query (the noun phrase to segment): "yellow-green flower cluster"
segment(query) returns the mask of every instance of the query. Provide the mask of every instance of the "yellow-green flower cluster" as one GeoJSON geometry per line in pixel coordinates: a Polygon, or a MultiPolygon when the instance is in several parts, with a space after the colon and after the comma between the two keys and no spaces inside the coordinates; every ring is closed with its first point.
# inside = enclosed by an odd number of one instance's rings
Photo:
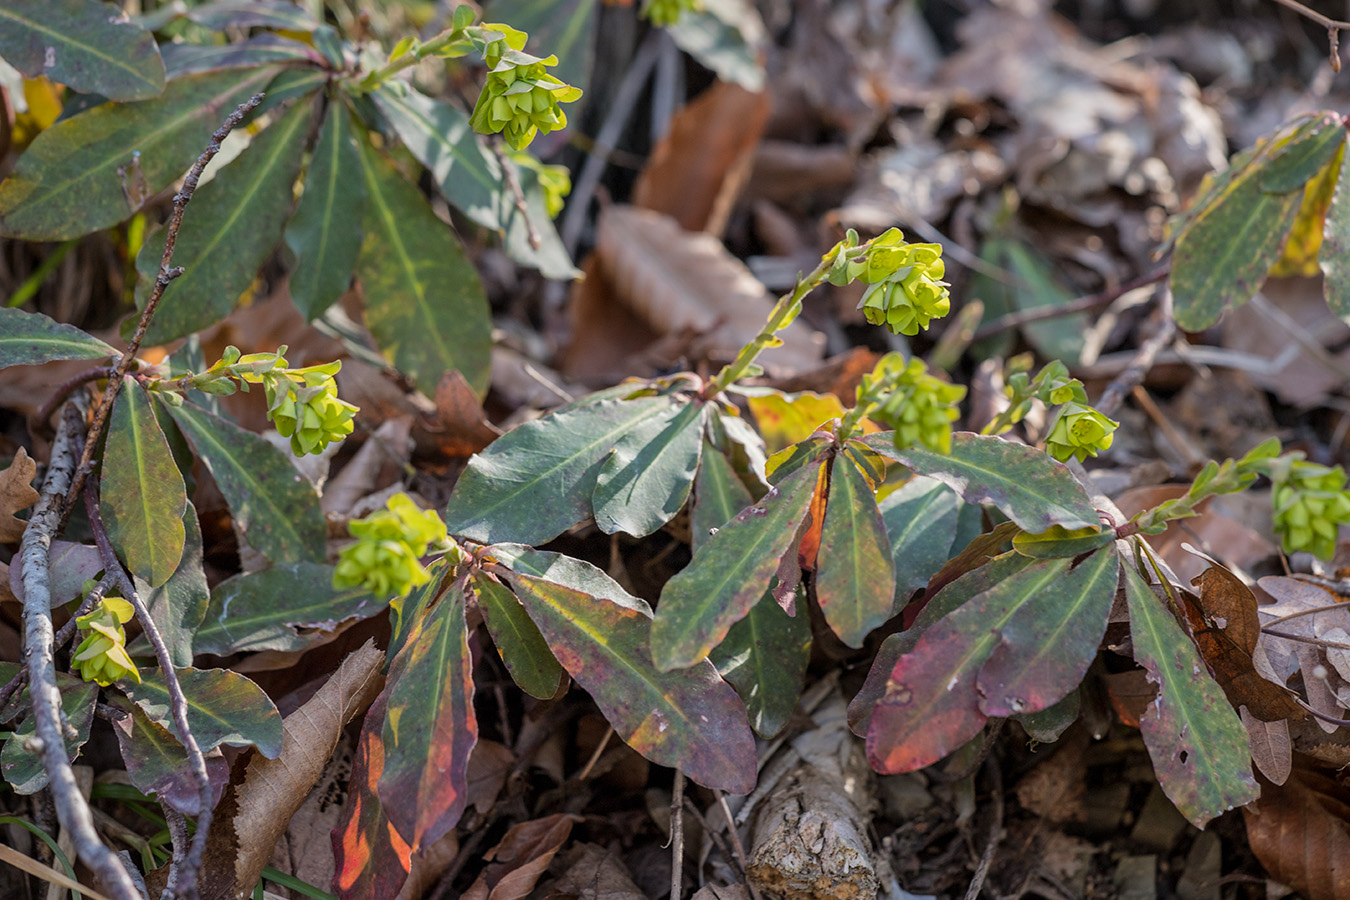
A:
{"type": "Polygon", "coordinates": [[[642,7],[641,14],[656,26],[667,27],[675,24],[685,11],[694,11],[702,9],[702,3],[698,0],[646,0],[642,7]]]}
{"type": "Polygon", "coordinates": [[[123,625],[133,617],[134,609],[128,601],[120,597],[109,596],[104,598],[91,612],[77,618],[77,626],[83,639],[76,649],[72,659],[72,667],[84,680],[107,686],[126,677],[140,683],[140,676],[125,647],[126,637],[123,625]]]}
{"type": "Polygon", "coordinates": [[[1054,459],[1064,462],[1071,458],[1076,458],[1081,462],[1090,456],[1095,457],[1099,451],[1109,448],[1113,441],[1113,433],[1119,424],[1085,403],[1069,402],[1063,406],[1046,442],[1046,450],[1054,459]]]}
{"type": "Polygon", "coordinates": [[[280,434],[291,439],[292,450],[297,456],[322,453],[329,443],[341,439],[353,431],[357,407],[338,398],[334,376],[342,364],[336,361],[328,364],[268,373],[262,380],[268,401],[268,413],[280,434]]]}
{"type": "Polygon", "coordinates": [[[547,67],[557,65],[557,57],[538,58],[522,52],[527,34],[500,24],[483,25],[484,34],[491,37],[486,41],[483,52],[489,71],[471,117],[471,126],[481,134],[502,133],[508,144],[518,150],[524,149],[539,132],[546,133],[564,128],[568,121],[559,104],[574,101],[582,95],[581,90],[566,84],[547,72],[547,67]]]}
{"type": "Polygon", "coordinates": [[[1283,548],[1289,553],[1306,550],[1323,559],[1330,559],[1335,551],[1339,527],[1350,522],[1350,493],[1345,490],[1347,475],[1340,466],[1332,468],[1300,460],[1293,460],[1287,475],[1276,477],[1272,494],[1275,533],[1280,537],[1283,548]]]}
{"type": "Polygon", "coordinates": [[[895,428],[894,443],[900,449],[921,445],[940,453],[950,453],[952,436],[952,423],[960,417],[957,406],[966,394],[966,387],[948,383],[928,373],[926,366],[921,360],[911,359],[897,378],[895,387],[883,404],[871,416],[895,428]]]}
{"type": "Polygon", "coordinates": [[[572,187],[569,169],[565,166],[544,164],[526,151],[512,151],[508,155],[512,162],[535,173],[544,199],[546,212],[550,218],[556,218],[563,208],[565,198],[570,194],[572,187]]]}
{"type": "Polygon", "coordinates": [[[904,241],[902,231],[892,228],[873,241],[858,277],[870,285],[858,305],[869,323],[884,326],[896,334],[914,335],[928,327],[931,320],[947,315],[951,309],[947,283],[942,281],[945,271],[940,244],[912,244],[904,241]]]}
{"type": "Polygon", "coordinates": [[[420,510],[407,494],[399,493],[389,498],[386,508],[349,523],[349,529],[356,541],[341,551],[334,575],[334,585],[340,589],[360,586],[381,597],[405,596],[412,588],[426,583],[431,577],[420,561],[428,552],[459,549],[448,536],[444,522],[434,510],[420,510]]]}

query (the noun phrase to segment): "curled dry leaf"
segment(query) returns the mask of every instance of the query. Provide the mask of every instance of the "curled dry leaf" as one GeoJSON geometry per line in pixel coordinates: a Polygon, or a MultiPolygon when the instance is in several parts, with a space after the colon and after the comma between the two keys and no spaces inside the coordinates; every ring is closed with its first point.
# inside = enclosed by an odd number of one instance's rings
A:
{"type": "MultiPolygon", "coordinates": [[[[712,235],[685,231],[672,218],[651,211],[615,205],[602,212],[598,225],[595,267],[587,266],[588,281],[580,282],[572,298],[573,321],[601,323],[615,314],[609,304],[618,303],[632,312],[658,336],[691,333],[698,336],[688,352],[720,363],[730,361],[741,347],[761,331],[774,299],[752,273],[712,235]],[[597,273],[604,285],[593,285],[589,280],[597,273]]],[[[798,320],[779,334],[784,345],[768,350],[760,359],[770,372],[786,373],[812,367],[822,359],[823,338],[798,320]]],[[[591,371],[591,355],[613,353],[597,345],[609,331],[575,328],[580,340],[566,354],[572,369],[591,371]]],[[[625,353],[637,349],[630,345],[622,348],[625,353]]]]}
{"type": "Polygon", "coordinates": [[[462,896],[464,900],[521,900],[531,892],[555,855],[570,835],[573,824],[583,819],[570,814],[557,814],[513,825],[499,843],[483,856],[491,862],[462,896]]]}
{"type": "Polygon", "coordinates": [[[25,449],[20,447],[10,465],[0,473],[0,544],[20,541],[27,523],[16,518],[13,514],[35,504],[40,494],[30,485],[36,473],[36,462],[29,457],[25,449]]]}
{"type": "Polygon", "coordinates": [[[385,655],[370,641],[350,656],[309,702],[285,718],[282,751],[278,758],[269,760],[256,753],[249,755],[240,775],[239,768],[216,810],[220,816],[211,832],[202,884],[204,900],[238,897],[255,885],[288,823],[321,774],[347,722],[369,705],[381,686],[380,667],[385,655]]]}
{"type": "Polygon", "coordinates": [[[1350,878],[1346,878],[1346,860],[1350,858],[1350,795],[1332,779],[1312,770],[1299,767],[1283,786],[1263,782],[1260,798],[1243,811],[1251,848],[1271,876],[1311,900],[1350,900],[1350,878]]]}
{"type": "Polygon", "coordinates": [[[1277,786],[1287,782],[1292,766],[1292,747],[1288,721],[1283,719],[1275,722],[1264,722],[1251,714],[1243,705],[1239,710],[1239,716],[1248,733],[1253,760],[1262,774],[1277,786]]]}
{"type": "Polygon", "coordinates": [[[748,178],[754,153],[768,117],[770,104],[767,93],[749,91],[732,82],[719,81],[681,109],[671,121],[670,130],[653,151],[633,190],[633,202],[636,206],[672,216],[685,230],[721,235],[734,202],[748,178]]]}

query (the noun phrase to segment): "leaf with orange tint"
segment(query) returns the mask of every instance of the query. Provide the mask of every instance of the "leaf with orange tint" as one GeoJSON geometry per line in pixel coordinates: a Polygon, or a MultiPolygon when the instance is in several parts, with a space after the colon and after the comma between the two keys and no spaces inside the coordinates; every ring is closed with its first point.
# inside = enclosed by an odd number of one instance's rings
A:
{"type": "Polygon", "coordinates": [[[1295,769],[1289,780],[1282,786],[1262,782],[1260,797],[1252,808],[1243,808],[1248,838],[1253,851],[1272,877],[1310,900],[1350,900],[1350,878],[1346,878],[1346,866],[1350,856],[1350,793],[1333,779],[1313,770],[1299,767],[1295,769]]]}
{"type": "Polygon", "coordinates": [[[384,746],[380,735],[385,719],[386,699],[382,694],[369,709],[362,727],[350,783],[350,792],[341,823],[331,834],[336,867],[331,888],[341,900],[383,900],[396,896],[410,872],[411,848],[391,825],[383,810],[377,795],[377,788],[384,766],[384,746]]]}
{"type": "Polygon", "coordinates": [[[992,584],[925,630],[911,651],[899,657],[872,712],[866,743],[869,759],[876,770],[885,773],[910,772],[938,761],[978,734],[988,716],[981,706],[992,708],[996,714],[1027,713],[1046,708],[1076,688],[1095,653],[1115,591],[1114,550],[1106,548],[1070,570],[1070,559],[1038,560],[992,584]],[[1030,679],[1012,670],[1007,659],[1035,658],[1030,679]],[[1039,640],[1064,640],[1054,659],[1040,652],[1039,640]]]}
{"type": "Polygon", "coordinates": [[[620,737],[651,762],[681,769],[697,783],[735,793],[747,793],[754,787],[757,769],[754,742],[743,705],[731,686],[721,679],[706,659],[689,668],[661,673],[652,662],[649,646],[652,619],[643,609],[602,595],[590,594],[546,580],[547,561],[553,554],[523,550],[511,559],[512,570],[502,573],[562,664],[581,687],[588,691],[620,737]]]}
{"type": "Polygon", "coordinates": [[[502,434],[488,421],[478,396],[459,370],[453,368],[442,375],[435,392],[436,423],[423,429],[435,442],[439,451],[450,457],[466,458],[480,451],[502,434]]]}
{"type": "Polygon", "coordinates": [[[1199,654],[1166,605],[1131,565],[1125,564],[1125,582],[1135,659],[1158,686],[1160,691],[1141,719],[1140,725],[1159,783],[1180,812],[1198,828],[1225,811],[1253,800],[1260,792],[1251,772],[1247,732],[1217,683],[1206,672],[1199,654]]]}
{"type": "MultiPolygon", "coordinates": [[[[828,626],[847,646],[858,648],[870,632],[890,618],[895,602],[895,573],[887,530],[873,493],[863,472],[849,459],[841,455],[836,457],[831,468],[828,502],[820,535],[816,588],[819,605],[828,626]]],[[[814,527],[807,533],[816,533],[814,527]]]]}
{"type": "Polygon", "coordinates": [[[562,813],[513,825],[498,843],[483,856],[490,862],[467,891],[461,895],[462,900],[521,900],[531,892],[555,855],[569,837],[574,823],[582,821],[579,816],[562,813]]]}
{"type": "Polygon", "coordinates": [[[468,759],[477,740],[478,729],[473,704],[472,666],[466,630],[464,585],[457,582],[418,623],[390,665],[387,705],[382,741],[386,753],[377,791],[386,816],[415,852],[430,846],[452,829],[463,813],[466,800],[468,759]]]}
{"type": "MultiPolygon", "coordinates": [[[[808,438],[824,423],[844,415],[844,408],[838,397],[832,394],[820,394],[808,391],[795,394],[772,393],[747,397],[747,402],[766,445],[767,452],[772,454],[808,438]]],[[[879,430],[874,426],[871,431],[879,430]]]]}
{"type": "Polygon", "coordinates": [[[1202,657],[1234,707],[1245,706],[1255,718],[1268,722],[1289,718],[1302,719],[1307,715],[1294,699],[1294,694],[1281,685],[1267,679],[1256,670],[1251,657],[1261,633],[1256,601],[1250,589],[1225,568],[1214,565],[1190,582],[1199,590],[1199,605],[1182,591],[1184,611],[1196,645],[1202,657]]]}

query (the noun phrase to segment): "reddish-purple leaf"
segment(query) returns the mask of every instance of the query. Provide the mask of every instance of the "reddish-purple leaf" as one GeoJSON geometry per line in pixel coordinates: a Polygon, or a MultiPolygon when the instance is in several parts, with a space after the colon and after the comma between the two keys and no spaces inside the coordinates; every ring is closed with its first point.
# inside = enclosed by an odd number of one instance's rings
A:
{"type": "Polygon", "coordinates": [[[978,672],[1000,641],[1002,630],[1021,609],[1051,591],[1067,571],[1069,559],[1037,561],[975,596],[924,632],[910,653],[902,655],[893,667],[884,692],[873,712],[867,739],[868,757],[875,769],[885,774],[917,770],[938,761],[980,732],[987,717],[980,709],[976,683],[978,672]]]}
{"type": "Polygon", "coordinates": [[[468,759],[477,740],[477,722],[474,714],[472,668],[465,623],[465,596],[463,584],[456,583],[416,626],[390,667],[386,718],[383,731],[384,766],[378,782],[378,794],[386,816],[415,852],[434,844],[457,823],[465,808],[468,759]]]}
{"type": "Polygon", "coordinates": [[[1054,704],[1079,685],[1096,655],[1115,596],[1118,579],[1117,553],[1109,547],[1090,556],[1039,597],[1019,610],[1001,630],[1001,640],[980,670],[977,682],[981,711],[987,715],[1001,717],[1040,711],[1054,704]]]}
{"type": "Polygon", "coordinates": [[[756,778],[755,746],[742,701],[707,660],[688,668],[661,673],[652,662],[649,647],[652,619],[638,608],[600,596],[594,596],[526,573],[530,555],[520,554],[511,562],[517,571],[503,573],[565,669],[589,693],[619,735],[638,752],[657,764],[680,768],[697,783],[735,793],[748,793],[754,786],[756,778]]]}
{"type": "MultiPolygon", "coordinates": [[[[144,793],[153,795],[182,814],[195,817],[200,814],[200,794],[191,771],[183,745],[166,729],[150,720],[138,706],[114,694],[109,699],[112,705],[126,713],[125,717],[114,721],[113,726],[128,776],[135,787],[144,793]]],[[[217,801],[229,779],[229,765],[222,755],[206,756],[207,771],[217,801]]]]}
{"type": "Polygon", "coordinates": [[[394,900],[411,870],[411,849],[388,821],[377,795],[377,786],[384,768],[384,746],[380,734],[385,720],[386,696],[382,693],[371,706],[363,724],[350,783],[350,792],[343,819],[331,836],[335,860],[335,872],[331,886],[341,900],[394,900]]]}

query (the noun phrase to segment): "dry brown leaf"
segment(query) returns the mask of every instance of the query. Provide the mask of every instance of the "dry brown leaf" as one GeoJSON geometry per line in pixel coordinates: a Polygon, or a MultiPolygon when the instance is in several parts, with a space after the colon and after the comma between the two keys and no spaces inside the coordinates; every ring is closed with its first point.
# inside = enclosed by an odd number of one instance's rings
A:
{"type": "Polygon", "coordinates": [[[471,752],[466,773],[466,803],[471,806],[481,815],[487,816],[493,806],[517,760],[510,748],[498,742],[486,739],[479,739],[471,752]]]}
{"type": "Polygon", "coordinates": [[[1198,603],[1187,592],[1179,592],[1183,600],[1183,608],[1199,652],[1234,707],[1245,705],[1253,716],[1265,722],[1304,718],[1307,713],[1295,702],[1293,693],[1281,684],[1267,679],[1258,672],[1252,658],[1260,634],[1255,596],[1234,574],[1220,566],[1214,565],[1190,582],[1198,588],[1198,603]]]}
{"type": "Polygon", "coordinates": [[[1271,876],[1311,900],[1350,900],[1350,806],[1345,789],[1330,778],[1310,769],[1298,767],[1283,786],[1263,782],[1260,798],[1243,811],[1251,848],[1271,876]]]}
{"type": "Polygon", "coordinates": [[[410,871],[395,900],[418,900],[439,882],[442,876],[457,858],[459,849],[458,833],[453,829],[421,852],[413,853],[410,858],[410,871]]]}
{"type": "Polygon", "coordinates": [[[414,433],[420,450],[434,448],[436,452],[449,457],[466,458],[483,449],[502,433],[488,421],[477,395],[459,370],[451,370],[444,374],[438,383],[434,400],[436,409],[436,419],[430,423],[420,422],[414,433]]]}
{"type": "Polygon", "coordinates": [[[282,753],[270,760],[255,753],[247,756],[241,774],[228,787],[216,810],[221,814],[211,831],[202,883],[203,900],[236,900],[255,885],[288,823],[322,773],[348,720],[367,707],[383,685],[379,670],[385,655],[370,641],[348,657],[323,687],[304,706],[285,718],[282,753]]]}
{"type": "Polygon", "coordinates": [[[531,892],[555,855],[569,837],[574,823],[582,821],[581,817],[568,814],[557,814],[524,822],[512,826],[499,843],[483,856],[491,862],[479,875],[471,887],[462,896],[463,900],[520,900],[531,892]]]}
{"type": "Polygon", "coordinates": [[[1275,722],[1265,722],[1252,715],[1245,706],[1240,706],[1239,713],[1241,720],[1248,732],[1252,758],[1263,775],[1277,786],[1287,782],[1292,766],[1292,746],[1288,721],[1283,719],[1275,722]]]}
{"type": "Polygon", "coordinates": [[[721,236],[733,204],[749,177],[754,152],[768,118],[770,104],[767,93],[753,93],[731,82],[718,81],[674,115],[668,134],[656,145],[633,190],[632,204],[671,216],[685,229],[721,236]]]}
{"type": "Polygon", "coordinates": [[[750,900],[751,896],[747,886],[743,884],[726,885],[706,884],[694,894],[691,900],[750,900]]]}
{"type": "MultiPolygon", "coordinates": [[[[688,232],[667,216],[627,206],[611,206],[602,213],[598,225],[596,253],[599,271],[613,292],[613,300],[632,311],[658,336],[688,332],[698,336],[690,351],[718,363],[728,361],[761,330],[775,300],[749,270],[711,234],[688,232]]],[[[799,320],[780,333],[784,343],[759,357],[767,369],[782,375],[816,366],[822,356],[823,338],[799,320]]],[[[573,352],[589,352],[593,336],[579,331],[574,336],[573,352]]]]}
{"type": "Polygon", "coordinates": [[[409,460],[412,448],[411,433],[413,418],[407,415],[399,415],[385,420],[365,442],[353,457],[325,487],[321,499],[321,506],[325,514],[348,516],[361,499],[401,481],[404,469],[409,460]]]}
{"type": "Polygon", "coordinates": [[[635,884],[622,862],[608,850],[595,844],[581,844],[568,854],[563,874],[548,886],[541,896],[541,900],[624,900],[648,900],[635,884]]]}
{"type": "Polygon", "coordinates": [[[36,473],[36,462],[29,457],[25,449],[20,446],[10,465],[0,473],[0,544],[20,541],[27,523],[16,518],[13,514],[36,503],[40,495],[31,483],[36,473]]]}

